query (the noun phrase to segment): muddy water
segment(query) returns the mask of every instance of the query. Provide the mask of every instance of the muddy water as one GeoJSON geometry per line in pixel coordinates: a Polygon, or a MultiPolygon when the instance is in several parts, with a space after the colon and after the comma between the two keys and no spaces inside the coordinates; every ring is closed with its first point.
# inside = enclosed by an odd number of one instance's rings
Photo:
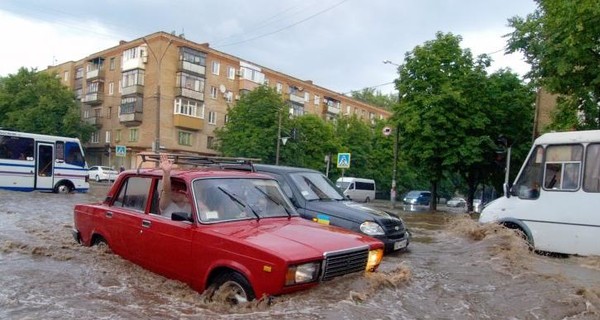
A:
{"type": "Polygon", "coordinates": [[[0,191],[0,319],[311,319],[600,319],[600,257],[571,257],[567,258],[540,256],[530,252],[519,238],[511,232],[494,226],[479,226],[473,217],[462,214],[415,212],[401,213],[414,236],[408,252],[386,256],[378,272],[373,274],[348,276],[330,281],[310,290],[274,298],[271,305],[261,300],[238,308],[205,301],[204,297],[183,284],[151,273],[100,248],[82,248],[71,238],[72,210],[75,204],[101,200],[105,192],[65,195],[0,191]]]}

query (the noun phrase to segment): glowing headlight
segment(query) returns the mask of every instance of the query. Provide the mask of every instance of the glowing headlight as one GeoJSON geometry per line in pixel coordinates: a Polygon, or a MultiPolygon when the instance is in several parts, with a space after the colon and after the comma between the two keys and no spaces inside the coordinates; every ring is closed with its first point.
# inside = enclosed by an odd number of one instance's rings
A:
{"type": "Polygon", "coordinates": [[[298,284],[312,282],[317,280],[318,275],[319,271],[320,263],[316,262],[312,262],[294,266],[290,266],[287,271],[285,284],[288,285],[298,284]]]}
{"type": "Polygon", "coordinates": [[[370,236],[379,235],[384,235],[385,233],[381,226],[375,222],[369,221],[364,221],[360,226],[360,230],[364,233],[370,236]]]}
{"type": "Polygon", "coordinates": [[[376,270],[382,260],[383,256],[383,249],[374,249],[376,250],[371,250],[369,251],[368,260],[366,268],[366,271],[373,272],[376,270]]]}

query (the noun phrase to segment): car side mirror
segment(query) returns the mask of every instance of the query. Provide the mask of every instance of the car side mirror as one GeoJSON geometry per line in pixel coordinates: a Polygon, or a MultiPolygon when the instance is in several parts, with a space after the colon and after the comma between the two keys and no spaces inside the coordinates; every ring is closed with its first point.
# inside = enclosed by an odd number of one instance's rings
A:
{"type": "Polygon", "coordinates": [[[184,221],[193,222],[193,220],[191,214],[186,212],[173,212],[171,216],[171,220],[176,221],[184,221]]]}

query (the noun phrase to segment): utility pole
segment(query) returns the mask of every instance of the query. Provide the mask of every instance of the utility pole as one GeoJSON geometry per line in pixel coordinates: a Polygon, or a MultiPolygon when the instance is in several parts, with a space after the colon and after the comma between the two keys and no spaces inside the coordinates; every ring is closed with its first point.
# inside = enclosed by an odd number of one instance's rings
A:
{"type": "Polygon", "coordinates": [[[281,127],[282,117],[281,112],[281,108],[280,106],[278,113],[278,131],[277,136],[276,155],[276,160],[275,165],[278,165],[279,163],[280,148],[281,136],[281,127]]]}

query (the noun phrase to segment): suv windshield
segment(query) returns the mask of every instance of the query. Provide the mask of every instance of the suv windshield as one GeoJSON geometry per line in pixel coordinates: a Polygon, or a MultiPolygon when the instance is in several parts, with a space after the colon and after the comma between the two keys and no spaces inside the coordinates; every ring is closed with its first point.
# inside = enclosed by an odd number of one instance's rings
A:
{"type": "Polygon", "coordinates": [[[256,219],[272,217],[285,217],[297,215],[287,198],[282,193],[276,181],[272,180],[256,179],[222,178],[220,179],[201,179],[193,181],[193,186],[194,200],[200,220],[204,222],[213,222],[229,220],[246,219],[256,219]]]}
{"type": "Polygon", "coordinates": [[[309,201],[316,200],[344,200],[344,197],[332,183],[332,182],[323,175],[319,173],[309,172],[301,172],[299,173],[294,173],[290,175],[294,183],[298,188],[305,199],[309,201]]]}

